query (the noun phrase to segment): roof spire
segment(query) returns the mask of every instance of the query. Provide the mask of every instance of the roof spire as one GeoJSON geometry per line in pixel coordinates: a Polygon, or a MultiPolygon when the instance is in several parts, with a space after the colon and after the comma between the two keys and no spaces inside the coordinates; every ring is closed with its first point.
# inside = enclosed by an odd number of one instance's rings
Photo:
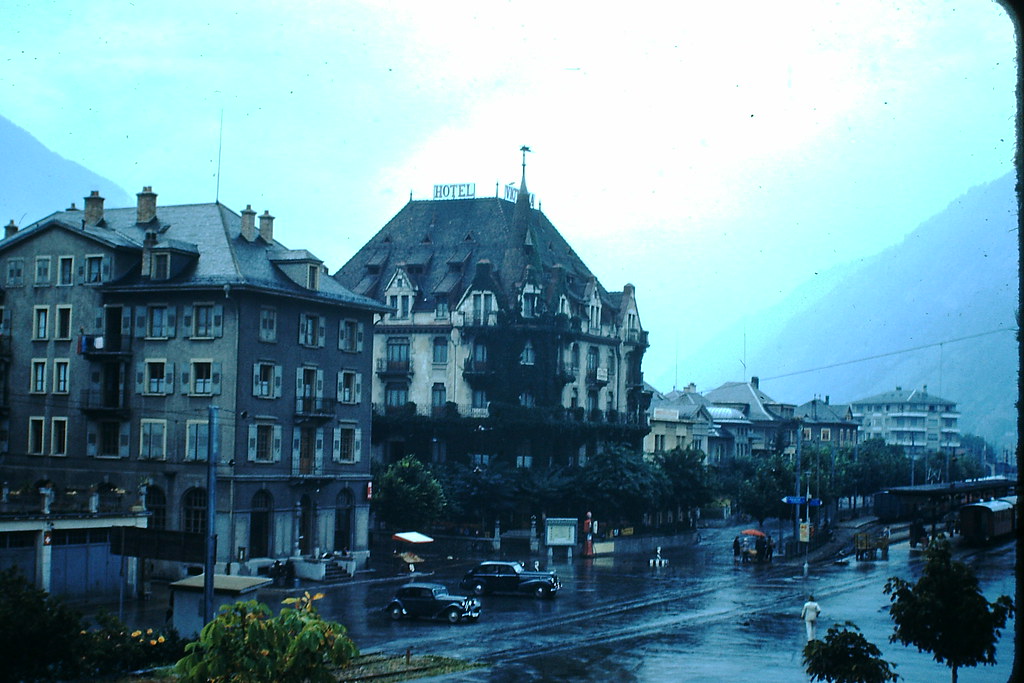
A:
{"type": "Polygon", "coordinates": [[[525,184],[525,178],[526,156],[526,152],[532,152],[529,146],[524,145],[519,149],[522,153],[522,183],[525,184]]]}

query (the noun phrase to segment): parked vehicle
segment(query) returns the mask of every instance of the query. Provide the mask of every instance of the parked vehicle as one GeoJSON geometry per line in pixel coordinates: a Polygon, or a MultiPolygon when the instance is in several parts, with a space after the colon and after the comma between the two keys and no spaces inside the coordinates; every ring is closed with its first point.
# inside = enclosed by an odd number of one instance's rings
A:
{"type": "Polygon", "coordinates": [[[960,531],[963,543],[979,545],[990,542],[1012,534],[1016,531],[1016,514],[1017,496],[1007,496],[1002,498],[969,504],[961,507],[960,512],[960,531]]]}
{"type": "Polygon", "coordinates": [[[442,619],[454,624],[466,619],[473,621],[479,619],[481,612],[481,604],[477,598],[449,594],[448,588],[436,583],[414,582],[400,586],[395,595],[384,609],[395,620],[406,618],[419,618],[442,619]]]}
{"type": "Polygon", "coordinates": [[[511,593],[530,594],[540,598],[553,598],[561,587],[560,579],[554,571],[527,570],[520,562],[510,561],[485,561],[466,572],[459,586],[471,591],[476,595],[484,595],[490,593],[511,593]]]}

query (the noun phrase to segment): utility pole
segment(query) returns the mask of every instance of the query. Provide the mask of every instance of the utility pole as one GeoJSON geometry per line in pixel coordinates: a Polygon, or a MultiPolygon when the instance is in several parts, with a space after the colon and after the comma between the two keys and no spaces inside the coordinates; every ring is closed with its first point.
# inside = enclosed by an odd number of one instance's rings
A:
{"type": "Polygon", "coordinates": [[[207,511],[206,520],[207,534],[204,573],[203,624],[207,624],[213,619],[214,589],[214,575],[216,559],[216,465],[219,454],[217,434],[217,427],[218,407],[211,404],[208,408],[207,490],[207,511]]]}

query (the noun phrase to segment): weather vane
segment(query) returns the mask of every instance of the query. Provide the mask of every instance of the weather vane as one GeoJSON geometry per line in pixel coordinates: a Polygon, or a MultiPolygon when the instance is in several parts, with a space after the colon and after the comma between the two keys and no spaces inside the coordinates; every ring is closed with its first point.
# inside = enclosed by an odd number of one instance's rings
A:
{"type": "Polygon", "coordinates": [[[526,154],[528,152],[532,152],[529,146],[524,145],[519,149],[522,153],[522,163],[523,173],[525,176],[526,154]]]}

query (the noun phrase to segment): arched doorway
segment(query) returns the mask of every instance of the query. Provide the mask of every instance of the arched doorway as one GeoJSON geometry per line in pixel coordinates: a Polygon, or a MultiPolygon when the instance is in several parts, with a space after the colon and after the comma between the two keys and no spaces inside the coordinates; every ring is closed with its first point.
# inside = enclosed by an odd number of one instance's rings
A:
{"type": "Polygon", "coordinates": [[[314,541],[315,509],[309,496],[304,494],[300,499],[299,520],[299,546],[300,554],[305,555],[311,554],[314,541]]]}
{"type": "Polygon", "coordinates": [[[264,489],[256,492],[252,499],[250,515],[249,536],[249,557],[270,557],[273,508],[273,498],[269,492],[264,489]]]}
{"type": "Polygon", "coordinates": [[[334,550],[352,550],[353,528],[354,496],[350,490],[344,489],[337,495],[336,506],[334,544],[334,550]]]}

